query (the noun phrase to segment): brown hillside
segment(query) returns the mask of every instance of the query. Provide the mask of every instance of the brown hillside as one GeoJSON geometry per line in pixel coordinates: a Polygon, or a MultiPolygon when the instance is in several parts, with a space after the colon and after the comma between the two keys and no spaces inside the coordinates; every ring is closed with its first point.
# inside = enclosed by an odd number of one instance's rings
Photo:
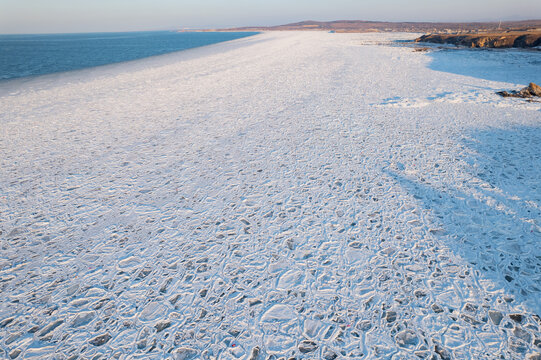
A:
{"type": "Polygon", "coordinates": [[[387,22],[371,21],[349,20],[340,20],[330,22],[306,21],[290,24],[266,27],[257,26],[225,29],[227,31],[264,31],[297,30],[313,30],[343,32],[370,32],[374,31],[391,32],[411,32],[434,33],[451,33],[455,32],[470,33],[494,31],[525,31],[538,28],[541,29],[541,20],[533,20],[506,22],[445,23],[422,22],[387,22]]]}

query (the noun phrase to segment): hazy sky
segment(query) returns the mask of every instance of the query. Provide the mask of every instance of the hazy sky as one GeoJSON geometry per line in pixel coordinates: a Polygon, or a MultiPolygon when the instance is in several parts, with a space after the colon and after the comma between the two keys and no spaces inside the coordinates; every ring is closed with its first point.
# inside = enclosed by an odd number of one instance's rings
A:
{"type": "Polygon", "coordinates": [[[0,33],[33,33],[146,30],[163,29],[224,27],[258,25],[275,25],[306,20],[341,20],[346,19],[396,21],[473,21],[530,19],[541,18],[541,0],[330,0],[0,0],[0,33]]]}

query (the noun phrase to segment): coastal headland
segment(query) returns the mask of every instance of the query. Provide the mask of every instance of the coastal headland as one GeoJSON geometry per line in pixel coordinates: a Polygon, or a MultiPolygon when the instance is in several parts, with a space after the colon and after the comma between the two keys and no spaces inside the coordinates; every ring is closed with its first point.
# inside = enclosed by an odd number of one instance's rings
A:
{"type": "Polygon", "coordinates": [[[530,31],[518,31],[496,32],[491,32],[485,33],[481,32],[466,34],[461,33],[453,34],[428,34],[420,37],[415,40],[417,42],[423,42],[441,44],[449,44],[472,48],[528,48],[541,47],[541,30],[532,30],[530,31]]]}

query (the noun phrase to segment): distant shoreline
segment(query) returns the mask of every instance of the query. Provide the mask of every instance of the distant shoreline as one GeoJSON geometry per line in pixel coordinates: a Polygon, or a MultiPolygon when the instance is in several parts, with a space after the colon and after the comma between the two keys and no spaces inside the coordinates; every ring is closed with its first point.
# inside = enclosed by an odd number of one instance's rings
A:
{"type": "Polygon", "coordinates": [[[242,27],[222,29],[213,29],[207,31],[296,31],[300,30],[307,31],[328,31],[344,33],[388,32],[432,33],[473,33],[493,31],[501,32],[508,31],[522,31],[541,30],[541,19],[532,19],[534,20],[491,22],[462,22],[458,23],[446,22],[388,22],[372,21],[350,20],[342,20],[326,22],[312,21],[304,21],[296,23],[274,26],[260,26],[242,27]]]}
{"type": "Polygon", "coordinates": [[[535,48],[541,46],[541,20],[508,21],[504,22],[478,22],[460,23],[438,22],[390,22],[347,20],[325,22],[310,21],[267,27],[245,27],[225,29],[214,29],[205,31],[325,31],[335,33],[353,33],[392,32],[423,33],[425,34],[414,41],[418,42],[425,42],[443,44],[452,44],[472,48],[535,48]]]}

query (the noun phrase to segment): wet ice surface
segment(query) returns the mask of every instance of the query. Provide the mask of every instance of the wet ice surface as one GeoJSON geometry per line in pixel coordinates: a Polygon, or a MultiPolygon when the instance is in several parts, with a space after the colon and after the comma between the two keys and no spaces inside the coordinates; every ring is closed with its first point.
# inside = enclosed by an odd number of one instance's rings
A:
{"type": "MultiPolygon", "coordinates": [[[[32,81],[0,98],[1,135],[0,140],[0,346],[5,358],[138,358],[209,359],[348,358],[523,359],[541,352],[541,251],[539,245],[541,238],[541,105],[499,98],[493,91],[525,84],[504,83],[429,69],[430,56],[407,48],[370,44],[411,35],[298,33],[264,33],[253,38],[177,54],[179,61],[146,60],[148,67],[34,87],[32,81]],[[424,106],[401,106],[410,102],[424,106]]],[[[526,61],[522,71],[531,71],[531,81],[540,82],[538,69],[526,61]]]]}

